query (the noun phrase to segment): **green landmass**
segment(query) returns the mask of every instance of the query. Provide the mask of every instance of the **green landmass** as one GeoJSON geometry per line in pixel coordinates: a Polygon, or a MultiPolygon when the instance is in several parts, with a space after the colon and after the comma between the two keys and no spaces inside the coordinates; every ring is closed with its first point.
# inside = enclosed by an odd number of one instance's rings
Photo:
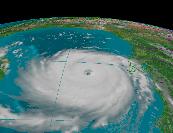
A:
{"type": "Polygon", "coordinates": [[[0,80],[4,77],[4,73],[0,68],[0,80]]]}
{"type": "MultiPolygon", "coordinates": [[[[173,119],[173,109],[169,106],[171,105],[167,103],[167,101],[164,96],[162,96],[162,100],[164,103],[164,111],[162,117],[160,118],[159,119],[156,124],[159,128],[160,126],[161,131],[164,133],[173,133],[173,125],[172,127],[173,119]]],[[[162,95],[161,91],[158,91],[159,94],[162,95]]]]}
{"type": "MultiPolygon", "coordinates": [[[[162,81],[163,83],[162,88],[168,90],[169,94],[173,97],[173,65],[171,64],[170,64],[173,60],[172,58],[164,54],[158,49],[150,45],[150,43],[157,43],[161,44],[164,43],[164,46],[167,46],[167,48],[173,49],[173,43],[165,40],[162,39],[164,38],[160,38],[157,36],[153,36],[147,35],[151,33],[150,32],[140,31],[133,29],[134,30],[112,28],[112,26],[107,26],[107,30],[112,32],[116,34],[118,36],[130,42],[133,47],[133,50],[134,54],[131,58],[135,59],[141,63],[142,64],[147,64],[147,66],[146,71],[152,75],[154,82],[158,82],[162,81]],[[139,36],[141,32],[142,32],[142,36],[139,36]],[[151,50],[153,49],[154,51],[151,50]]],[[[166,132],[173,133],[173,115],[172,111],[173,111],[168,102],[164,97],[161,91],[160,93],[162,98],[164,102],[164,108],[163,113],[161,117],[157,122],[157,126],[161,129],[162,132],[166,132]]]]}
{"type": "MultiPolygon", "coordinates": [[[[154,82],[159,83],[159,86],[169,92],[170,95],[173,99],[173,58],[167,55],[162,51],[151,44],[159,44],[164,47],[168,49],[173,51],[173,40],[167,40],[165,36],[169,33],[167,30],[160,28],[157,32],[157,27],[149,26],[149,29],[143,27],[143,26],[130,22],[118,20],[102,19],[97,17],[93,18],[84,18],[68,17],[66,18],[48,18],[36,20],[32,20],[4,28],[0,29],[0,37],[6,36],[18,32],[33,29],[51,27],[69,27],[78,28],[106,30],[127,41],[132,45],[133,49],[133,56],[129,58],[137,60],[141,64],[146,64],[147,66],[146,70],[152,77],[154,82]]],[[[172,109],[168,101],[164,97],[163,92],[159,92],[164,102],[164,107],[163,114],[159,120],[158,119],[157,125],[162,130],[160,131],[166,132],[173,133],[173,119],[172,109]]],[[[4,74],[0,69],[0,79],[4,74]]]]}
{"type": "Polygon", "coordinates": [[[9,60],[3,57],[0,57],[0,80],[3,79],[7,70],[6,63],[10,63],[7,61],[9,60]]]}

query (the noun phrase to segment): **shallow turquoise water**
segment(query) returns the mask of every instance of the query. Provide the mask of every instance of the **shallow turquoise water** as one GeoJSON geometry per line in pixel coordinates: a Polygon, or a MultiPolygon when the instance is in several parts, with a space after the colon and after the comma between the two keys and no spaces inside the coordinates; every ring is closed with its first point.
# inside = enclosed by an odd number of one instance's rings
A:
{"type": "MultiPolygon", "coordinates": [[[[9,95],[16,95],[16,96],[21,94],[21,89],[16,85],[15,80],[18,76],[18,70],[21,68],[25,68],[30,60],[41,56],[46,57],[51,56],[60,51],[66,49],[87,49],[108,52],[114,54],[118,54],[122,56],[129,57],[133,54],[131,45],[127,42],[117,37],[111,33],[99,30],[86,30],[78,28],[48,28],[44,29],[31,30],[24,32],[16,33],[7,37],[0,38],[0,47],[4,47],[13,43],[19,41],[23,43],[22,45],[17,45],[8,48],[7,58],[9,59],[10,63],[10,71],[8,75],[4,79],[0,81],[0,103],[4,106],[9,106],[13,111],[17,113],[25,111],[29,108],[29,104],[18,100],[15,100],[9,97],[9,95]],[[13,53],[13,51],[19,48],[22,49],[23,56],[17,59],[13,53]]],[[[157,118],[161,115],[163,107],[163,103],[160,97],[157,93],[153,91],[154,100],[149,107],[140,121],[137,118],[139,102],[135,101],[132,103],[130,110],[119,123],[111,123],[105,127],[94,129],[92,127],[92,123],[86,128],[81,131],[84,133],[106,133],[117,132],[117,133],[125,131],[128,132],[136,132],[145,133],[151,131],[155,133],[159,132],[159,130],[153,126],[157,118]]],[[[0,132],[6,132],[13,133],[17,131],[15,131],[1,127],[0,132]]]]}

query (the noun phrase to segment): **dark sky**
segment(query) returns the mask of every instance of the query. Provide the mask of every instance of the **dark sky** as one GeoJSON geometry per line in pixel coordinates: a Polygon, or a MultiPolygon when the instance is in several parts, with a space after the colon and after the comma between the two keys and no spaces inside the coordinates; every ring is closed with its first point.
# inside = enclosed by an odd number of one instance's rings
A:
{"type": "Polygon", "coordinates": [[[64,0],[58,1],[53,1],[49,0],[51,1],[43,1],[36,3],[36,1],[33,2],[29,1],[23,1],[18,4],[16,1],[12,2],[13,1],[7,1],[6,0],[7,4],[3,3],[4,1],[1,2],[0,15],[0,23],[14,22],[14,21],[31,19],[36,18],[54,17],[73,16],[89,16],[104,17],[127,20],[136,22],[140,22],[157,26],[166,28],[171,29],[173,30],[173,8],[171,0],[163,0],[165,1],[158,0],[156,1],[152,0],[146,1],[148,0],[109,0],[103,1],[99,0],[99,1],[95,0],[79,1],[68,1],[64,0]],[[8,6],[9,3],[12,6],[8,6]]]}

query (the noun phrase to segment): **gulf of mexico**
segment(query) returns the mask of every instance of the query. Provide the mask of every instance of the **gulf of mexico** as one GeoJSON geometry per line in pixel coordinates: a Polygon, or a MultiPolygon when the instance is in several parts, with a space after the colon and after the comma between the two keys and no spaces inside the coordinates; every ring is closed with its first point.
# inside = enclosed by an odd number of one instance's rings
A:
{"type": "MultiPolygon", "coordinates": [[[[14,81],[18,76],[18,69],[21,67],[25,67],[28,62],[33,58],[42,57],[47,57],[51,56],[60,51],[67,49],[86,49],[106,52],[123,56],[128,57],[126,58],[133,56],[131,44],[119,38],[112,33],[100,30],[88,30],[80,28],[61,28],[53,27],[51,28],[43,28],[37,29],[21,32],[15,33],[6,37],[0,38],[0,47],[4,47],[13,43],[18,42],[22,42],[22,45],[16,47],[16,48],[10,47],[7,56],[10,62],[10,72],[1,82],[0,80],[1,91],[7,94],[13,94],[15,95],[20,94],[20,88],[16,85],[14,81]],[[21,48],[24,52],[23,51],[23,56],[19,59],[15,58],[14,54],[12,52],[17,48],[21,48]]],[[[108,133],[114,131],[116,132],[127,131],[131,132],[135,124],[139,124],[139,131],[142,132],[146,132],[150,130],[152,124],[146,124],[147,119],[150,115],[154,113],[156,118],[160,116],[160,113],[162,109],[162,103],[157,93],[153,92],[153,95],[155,99],[149,108],[141,121],[137,121],[136,116],[138,112],[138,102],[134,101],[128,114],[124,116],[124,118],[121,122],[117,123],[111,123],[104,127],[96,129],[92,129],[92,123],[90,123],[88,127],[82,130],[82,132],[99,133],[104,133],[104,132],[108,133]],[[154,107],[159,108],[159,111],[154,109],[154,107]],[[128,118],[132,120],[128,123],[128,118]],[[142,128],[140,123],[146,123],[142,124],[142,128]],[[145,131],[142,129],[147,129],[145,131]]],[[[17,100],[12,100],[14,101],[8,100],[8,96],[2,95],[0,102],[4,103],[4,105],[7,105],[14,109],[17,113],[18,112],[25,110],[25,106],[21,102],[17,100]],[[16,103],[13,102],[16,101],[16,103]]],[[[151,119],[149,123],[154,123],[156,119],[151,119]]],[[[4,128],[0,128],[0,132],[1,130],[4,128]]]]}

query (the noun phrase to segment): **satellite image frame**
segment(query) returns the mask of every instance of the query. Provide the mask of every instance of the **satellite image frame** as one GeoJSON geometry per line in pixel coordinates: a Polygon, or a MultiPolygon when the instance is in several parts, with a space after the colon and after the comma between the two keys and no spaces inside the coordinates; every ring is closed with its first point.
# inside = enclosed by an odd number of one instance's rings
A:
{"type": "MultiPolygon", "coordinates": [[[[154,90],[161,98],[163,102],[164,107],[163,108],[162,114],[157,120],[155,124],[162,132],[171,133],[173,132],[173,96],[173,31],[168,29],[163,28],[147,24],[129,21],[116,19],[107,18],[91,17],[55,17],[51,18],[46,18],[34,19],[5,24],[0,26],[0,38],[3,38],[9,36],[18,32],[32,31],[45,28],[80,28],[88,30],[99,30],[109,32],[124,40],[128,42],[132,47],[133,54],[128,58],[128,72],[131,76],[137,71],[141,72],[146,73],[151,77],[153,81],[156,86],[154,90]],[[141,68],[132,62],[136,62],[142,66],[141,68]]],[[[7,51],[3,48],[0,47],[0,81],[9,73],[9,65],[10,63],[8,59],[5,55],[7,51]]],[[[16,121],[12,118],[1,118],[2,111],[0,109],[0,128],[1,126],[1,121],[16,121]]],[[[84,73],[88,76],[92,76],[93,70],[87,69],[84,73]]],[[[65,63],[62,72],[66,67],[68,60],[60,60],[60,62],[65,63]]],[[[66,59],[70,56],[70,49],[66,59]]],[[[61,80],[64,75],[63,76],[64,72],[61,73],[61,80]]],[[[110,63],[109,66],[113,66],[115,65],[110,63]]],[[[102,62],[97,62],[97,64],[102,64],[102,62]]],[[[61,86],[61,81],[60,81],[58,86],[61,86]]],[[[60,119],[55,121],[65,121],[60,119]]],[[[86,64],[81,62],[78,64],[86,64]]],[[[2,92],[0,88],[0,95],[2,92]]],[[[58,98],[54,101],[56,102],[58,98]]],[[[51,119],[50,126],[52,122],[51,119]]]]}

